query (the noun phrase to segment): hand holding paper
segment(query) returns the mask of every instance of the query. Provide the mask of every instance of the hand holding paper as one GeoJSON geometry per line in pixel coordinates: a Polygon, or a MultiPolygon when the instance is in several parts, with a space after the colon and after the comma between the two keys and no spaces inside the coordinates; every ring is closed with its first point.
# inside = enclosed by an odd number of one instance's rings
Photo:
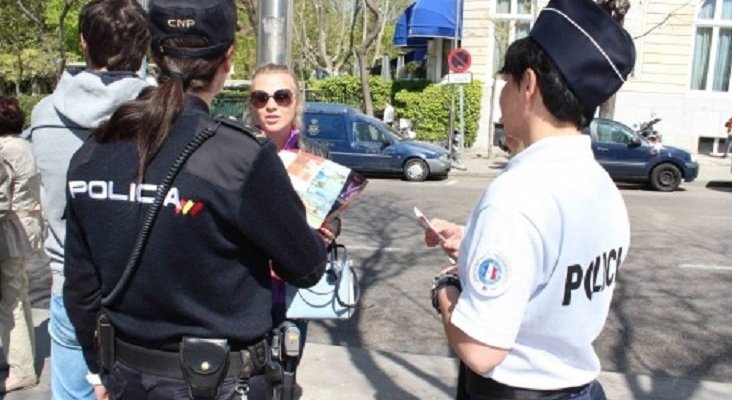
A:
{"type": "Polygon", "coordinates": [[[425,230],[425,242],[428,247],[434,247],[440,245],[453,263],[457,260],[459,250],[463,235],[463,230],[461,226],[450,222],[439,219],[430,220],[415,206],[413,210],[415,215],[425,230]]]}

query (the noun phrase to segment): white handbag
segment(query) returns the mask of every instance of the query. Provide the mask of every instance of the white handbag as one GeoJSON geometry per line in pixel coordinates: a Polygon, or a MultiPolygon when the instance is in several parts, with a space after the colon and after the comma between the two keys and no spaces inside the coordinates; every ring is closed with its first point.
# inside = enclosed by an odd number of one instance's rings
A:
{"type": "Polygon", "coordinates": [[[357,279],[352,262],[348,257],[345,245],[334,244],[329,254],[325,272],[317,284],[309,288],[298,288],[291,285],[286,285],[286,318],[291,319],[348,319],[353,315],[360,296],[357,279]]]}

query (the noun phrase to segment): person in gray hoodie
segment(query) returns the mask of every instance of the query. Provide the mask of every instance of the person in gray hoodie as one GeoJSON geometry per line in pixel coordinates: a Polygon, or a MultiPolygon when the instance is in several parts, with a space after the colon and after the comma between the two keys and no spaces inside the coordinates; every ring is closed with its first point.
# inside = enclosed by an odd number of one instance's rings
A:
{"type": "Polygon", "coordinates": [[[95,399],[94,390],[87,377],[88,372],[74,328],[68,318],[62,297],[65,227],[64,211],[66,206],[65,188],[67,171],[71,157],[95,128],[110,117],[120,105],[135,98],[149,84],[135,73],[140,69],[150,39],[146,13],[136,0],[93,0],[84,6],[79,17],[80,42],[89,68],[74,75],[64,72],[54,92],[36,105],[31,116],[30,138],[42,178],[42,206],[49,225],[49,233],[44,245],[45,250],[50,259],[52,275],[52,287],[49,331],[51,339],[51,378],[52,400],[74,400],[95,399]]]}

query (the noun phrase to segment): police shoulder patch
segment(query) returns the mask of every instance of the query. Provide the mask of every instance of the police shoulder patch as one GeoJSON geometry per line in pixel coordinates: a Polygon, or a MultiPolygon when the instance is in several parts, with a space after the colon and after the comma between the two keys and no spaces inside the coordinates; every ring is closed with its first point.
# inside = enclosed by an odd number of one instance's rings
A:
{"type": "Polygon", "coordinates": [[[469,277],[470,286],[478,294],[488,297],[494,297],[502,295],[510,286],[510,280],[511,276],[508,261],[500,254],[494,253],[490,253],[482,257],[477,258],[475,262],[471,265],[469,277]]]}

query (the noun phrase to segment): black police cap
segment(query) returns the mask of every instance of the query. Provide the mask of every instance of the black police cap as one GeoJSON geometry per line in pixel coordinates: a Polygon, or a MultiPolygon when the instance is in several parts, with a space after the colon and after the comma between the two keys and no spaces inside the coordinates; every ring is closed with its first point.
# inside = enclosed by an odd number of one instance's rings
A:
{"type": "Polygon", "coordinates": [[[152,51],[158,54],[178,58],[198,58],[211,59],[222,55],[233,41],[235,33],[237,20],[236,8],[233,0],[153,0],[149,10],[149,25],[152,37],[151,43],[152,51]],[[204,39],[208,45],[204,47],[178,47],[163,44],[166,39],[173,38],[184,38],[187,37],[204,39]]]}
{"type": "Polygon", "coordinates": [[[631,37],[612,17],[591,0],[552,0],[541,11],[532,28],[529,35],[548,55],[554,62],[562,74],[569,88],[583,105],[583,113],[589,122],[593,119],[596,108],[612,96],[622,85],[633,68],[636,57],[635,47],[631,37]]]}

